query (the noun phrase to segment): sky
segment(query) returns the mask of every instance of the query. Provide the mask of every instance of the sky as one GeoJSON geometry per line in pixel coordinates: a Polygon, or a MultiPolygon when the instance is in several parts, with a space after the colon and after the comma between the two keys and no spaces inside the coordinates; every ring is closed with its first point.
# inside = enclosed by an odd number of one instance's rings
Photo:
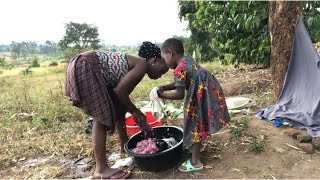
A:
{"type": "Polygon", "coordinates": [[[187,22],[181,22],[178,16],[178,5],[177,0],[4,0],[0,2],[1,7],[0,14],[0,44],[9,44],[13,41],[19,42],[26,41],[35,41],[41,44],[47,40],[58,42],[65,33],[65,24],[71,21],[77,23],[86,23],[98,27],[99,37],[104,44],[125,45],[133,45],[138,44],[144,41],[158,42],[162,42],[166,39],[176,35],[188,36],[190,33],[186,30],[187,26],[187,22]]]}

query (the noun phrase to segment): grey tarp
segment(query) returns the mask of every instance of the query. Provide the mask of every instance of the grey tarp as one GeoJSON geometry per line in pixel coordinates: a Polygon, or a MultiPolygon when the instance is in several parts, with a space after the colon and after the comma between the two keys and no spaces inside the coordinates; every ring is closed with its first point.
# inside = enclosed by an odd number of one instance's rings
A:
{"type": "Polygon", "coordinates": [[[266,108],[260,117],[270,119],[285,118],[288,123],[292,124],[295,128],[302,129],[306,129],[309,134],[314,137],[320,136],[320,74],[319,65],[320,57],[315,48],[314,48],[309,35],[305,27],[301,18],[299,18],[295,26],[295,30],[293,46],[291,56],[283,88],[278,100],[275,105],[272,105],[266,108]]]}

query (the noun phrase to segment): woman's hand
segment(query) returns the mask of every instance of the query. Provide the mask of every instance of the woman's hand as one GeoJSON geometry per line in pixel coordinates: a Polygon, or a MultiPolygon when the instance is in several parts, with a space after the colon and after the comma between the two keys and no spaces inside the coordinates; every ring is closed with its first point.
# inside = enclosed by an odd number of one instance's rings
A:
{"type": "Polygon", "coordinates": [[[146,122],[146,115],[141,112],[141,111],[137,109],[133,112],[132,113],[132,114],[134,118],[134,120],[139,126],[139,128],[141,124],[145,122],[146,122]]]}
{"type": "Polygon", "coordinates": [[[141,129],[142,132],[144,133],[145,139],[152,137],[154,135],[153,133],[153,129],[148,123],[146,119],[146,117],[141,111],[137,109],[137,110],[132,113],[133,116],[135,121],[141,129]]]}

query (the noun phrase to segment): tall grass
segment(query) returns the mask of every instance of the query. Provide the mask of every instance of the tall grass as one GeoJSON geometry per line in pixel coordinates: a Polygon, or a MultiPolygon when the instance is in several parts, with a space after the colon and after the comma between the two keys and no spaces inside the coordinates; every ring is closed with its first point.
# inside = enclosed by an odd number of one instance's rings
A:
{"type": "Polygon", "coordinates": [[[0,171],[12,166],[21,158],[31,156],[41,156],[55,153],[68,156],[73,156],[87,153],[90,149],[89,139],[83,133],[85,115],[78,109],[70,105],[64,94],[64,85],[65,73],[58,68],[59,71],[52,71],[52,68],[33,68],[34,73],[30,75],[23,75],[19,73],[19,69],[11,70],[5,70],[0,79],[0,144],[0,171]]]}

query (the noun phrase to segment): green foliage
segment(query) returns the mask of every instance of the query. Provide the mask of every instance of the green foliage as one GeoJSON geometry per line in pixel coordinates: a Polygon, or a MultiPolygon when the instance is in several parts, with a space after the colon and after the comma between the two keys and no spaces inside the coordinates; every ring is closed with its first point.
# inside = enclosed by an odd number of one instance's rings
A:
{"type": "Polygon", "coordinates": [[[55,74],[60,74],[61,73],[65,74],[66,70],[65,68],[52,68],[54,69],[50,69],[49,71],[55,74]]]}
{"type": "Polygon", "coordinates": [[[0,68],[5,68],[7,65],[5,61],[5,57],[3,57],[1,58],[0,56],[0,68]]]}
{"type": "Polygon", "coordinates": [[[233,54],[220,54],[219,59],[220,60],[222,65],[228,65],[232,64],[233,61],[234,63],[235,59],[235,55],[233,54]]]}
{"type": "Polygon", "coordinates": [[[100,48],[99,41],[101,40],[97,37],[99,36],[98,29],[97,27],[83,23],[81,24],[77,23],[71,22],[67,24],[66,25],[66,31],[64,37],[58,43],[60,47],[64,54],[65,58],[69,59],[81,52],[91,49],[96,49],[100,48]]]}
{"type": "Polygon", "coordinates": [[[255,153],[256,154],[260,154],[263,150],[266,145],[266,137],[267,136],[263,135],[258,136],[253,134],[249,134],[249,138],[248,138],[251,143],[250,142],[249,149],[250,151],[255,153]]]}
{"type": "Polygon", "coordinates": [[[25,69],[21,71],[21,74],[26,75],[32,74],[32,71],[30,66],[25,69]]]}
{"type": "MultiPolygon", "coordinates": [[[[199,10],[198,6],[199,2],[195,1],[179,1],[179,5],[180,9],[179,15],[180,19],[183,19],[189,21],[188,28],[191,32],[191,34],[190,38],[192,42],[192,44],[199,44],[202,46],[201,51],[202,59],[203,61],[207,61],[212,59],[217,56],[217,51],[210,46],[211,42],[212,36],[207,27],[208,26],[202,26],[196,25],[197,21],[208,21],[205,19],[199,19],[200,17],[196,15],[199,10]]],[[[197,47],[193,46],[193,50],[197,47]]]]}
{"type": "Polygon", "coordinates": [[[261,107],[267,105],[272,99],[272,93],[265,93],[262,95],[256,96],[260,98],[257,98],[262,101],[258,104],[261,106],[261,107]]]}
{"type": "Polygon", "coordinates": [[[186,8],[180,8],[180,17],[189,21],[189,27],[192,33],[198,34],[200,33],[207,40],[200,39],[196,42],[202,45],[205,43],[209,45],[215,56],[218,56],[225,53],[231,53],[237,56],[232,63],[237,65],[241,63],[246,63],[250,64],[255,63],[264,63],[268,64],[268,62],[270,51],[270,46],[268,30],[268,2],[251,2],[225,1],[221,2],[215,1],[198,1],[194,2],[182,2],[179,4],[193,4],[192,12],[187,12],[186,8]]]}
{"type": "Polygon", "coordinates": [[[30,67],[40,67],[39,58],[36,56],[34,56],[33,58],[32,56],[31,63],[30,67]]]}
{"type": "Polygon", "coordinates": [[[10,46],[10,51],[12,54],[14,59],[18,58],[19,57],[26,57],[33,54],[39,53],[37,46],[38,48],[38,46],[36,42],[26,42],[24,41],[20,43],[13,41],[10,46]]]}
{"type": "Polygon", "coordinates": [[[52,41],[47,40],[43,45],[42,43],[39,47],[41,55],[42,54],[50,55],[53,56],[51,55],[55,55],[57,54],[59,49],[58,44],[52,41]]]}
{"type": "MultiPolygon", "coordinates": [[[[188,21],[188,27],[191,32],[191,39],[193,44],[200,44],[202,48],[201,54],[203,58],[208,60],[207,57],[219,57],[223,60],[223,54],[228,53],[236,55],[236,57],[230,62],[237,66],[241,63],[252,64],[262,64],[266,66],[270,66],[270,40],[268,26],[269,11],[268,10],[268,1],[179,1],[180,12],[179,13],[180,18],[188,21]]],[[[312,2],[302,2],[305,23],[312,37],[313,41],[319,41],[320,37],[320,18],[319,13],[320,3],[319,1],[312,2]]]]}
{"type": "Polygon", "coordinates": [[[194,51],[193,52],[192,58],[196,61],[199,62],[201,62],[202,58],[202,53],[201,55],[202,47],[200,44],[196,44],[196,47],[194,51]]]}
{"type": "Polygon", "coordinates": [[[179,36],[174,36],[174,38],[178,39],[183,43],[184,47],[184,55],[190,57],[192,57],[194,49],[195,48],[193,44],[192,43],[191,38],[187,37],[179,36]]]}
{"type": "Polygon", "coordinates": [[[228,128],[230,129],[230,133],[238,140],[240,140],[243,136],[248,127],[248,119],[244,117],[239,120],[235,120],[233,124],[229,125],[228,128]]]}
{"type": "Polygon", "coordinates": [[[58,62],[57,61],[53,61],[48,65],[51,66],[58,66],[58,62]]]}
{"type": "Polygon", "coordinates": [[[246,145],[246,149],[257,154],[261,153],[266,145],[266,136],[261,134],[257,135],[245,132],[248,128],[248,120],[246,117],[242,117],[240,120],[236,120],[230,125],[228,127],[231,133],[235,139],[237,143],[239,143],[242,145],[246,145]]]}
{"type": "Polygon", "coordinates": [[[303,18],[304,22],[313,42],[319,42],[320,40],[320,1],[301,1],[302,5],[304,17],[303,18]]]}

